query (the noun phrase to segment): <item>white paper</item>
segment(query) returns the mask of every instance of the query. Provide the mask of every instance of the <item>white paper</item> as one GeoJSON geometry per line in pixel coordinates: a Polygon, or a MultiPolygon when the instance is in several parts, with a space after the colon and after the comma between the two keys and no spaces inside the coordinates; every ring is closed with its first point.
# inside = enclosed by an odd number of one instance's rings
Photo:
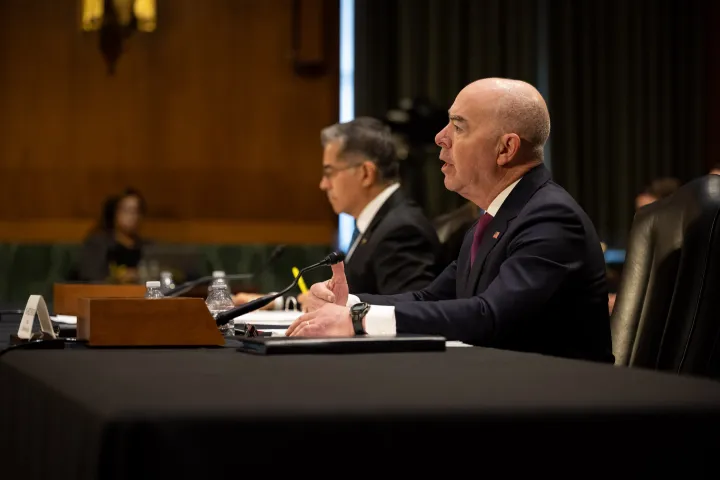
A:
{"type": "MultiPolygon", "coordinates": [[[[255,311],[242,316],[235,319],[236,323],[243,323],[269,325],[288,326],[298,317],[303,314],[302,312],[290,311],[255,311]]],[[[77,324],[77,317],[65,315],[58,315],[50,317],[53,322],[66,324],[77,324]]]]}
{"type": "Polygon", "coordinates": [[[49,334],[52,338],[56,338],[46,303],[41,295],[31,295],[28,300],[18,330],[18,337],[27,340],[31,338],[34,322],[35,314],[39,319],[42,332],[49,334]]]}
{"type": "Polygon", "coordinates": [[[260,331],[266,332],[270,332],[271,336],[276,337],[280,337],[285,336],[286,329],[272,329],[268,330],[262,330],[260,331]]]}
{"type": "Polygon", "coordinates": [[[289,326],[297,318],[302,315],[302,312],[294,311],[264,311],[260,310],[243,315],[235,319],[236,324],[240,323],[284,326],[289,326]]]}
{"type": "Polygon", "coordinates": [[[51,316],[51,320],[57,323],[69,324],[73,325],[77,324],[77,317],[75,316],[61,315],[51,316]]]}

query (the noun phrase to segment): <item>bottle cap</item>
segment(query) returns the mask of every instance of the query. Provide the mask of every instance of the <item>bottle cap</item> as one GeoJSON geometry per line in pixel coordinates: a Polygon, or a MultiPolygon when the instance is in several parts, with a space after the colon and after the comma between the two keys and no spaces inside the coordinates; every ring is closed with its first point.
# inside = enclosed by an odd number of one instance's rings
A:
{"type": "Polygon", "coordinates": [[[149,288],[160,288],[161,286],[161,282],[159,281],[147,281],[146,283],[146,287],[149,288]]]}
{"type": "Polygon", "coordinates": [[[214,278],[218,278],[225,277],[225,272],[223,271],[214,271],[213,270],[212,275],[214,278]]]}
{"type": "Polygon", "coordinates": [[[172,272],[168,271],[164,271],[160,273],[161,277],[172,277],[172,272]]]}

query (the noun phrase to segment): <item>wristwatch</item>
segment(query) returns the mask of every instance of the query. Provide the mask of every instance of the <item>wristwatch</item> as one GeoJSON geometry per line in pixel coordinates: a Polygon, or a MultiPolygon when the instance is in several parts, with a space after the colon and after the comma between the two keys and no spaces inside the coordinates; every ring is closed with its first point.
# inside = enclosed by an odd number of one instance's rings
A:
{"type": "Polygon", "coordinates": [[[370,309],[370,304],[363,302],[358,303],[350,307],[350,314],[355,334],[356,335],[366,335],[367,333],[363,327],[362,321],[367,314],[370,309]]]}

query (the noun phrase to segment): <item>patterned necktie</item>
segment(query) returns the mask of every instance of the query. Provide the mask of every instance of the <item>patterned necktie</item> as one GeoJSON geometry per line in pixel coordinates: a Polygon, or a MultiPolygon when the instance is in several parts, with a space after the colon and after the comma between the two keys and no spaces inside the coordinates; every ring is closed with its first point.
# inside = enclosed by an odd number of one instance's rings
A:
{"type": "Polygon", "coordinates": [[[485,213],[479,220],[476,226],[471,247],[471,268],[474,263],[477,252],[479,248],[484,230],[494,217],[488,213],[485,213]]]}

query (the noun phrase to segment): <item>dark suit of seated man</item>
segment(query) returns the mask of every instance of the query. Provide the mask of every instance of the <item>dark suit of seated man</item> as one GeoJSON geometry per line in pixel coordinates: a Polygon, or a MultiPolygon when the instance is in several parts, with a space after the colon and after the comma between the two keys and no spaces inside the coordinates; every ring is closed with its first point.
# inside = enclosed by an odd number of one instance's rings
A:
{"type": "Polygon", "coordinates": [[[608,314],[604,259],[599,239],[589,218],[566,191],[552,181],[542,162],[543,147],[549,135],[550,121],[544,100],[533,87],[523,82],[503,79],[483,79],[462,90],[450,110],[449,123],[436,137],[447,188],[468,198],[486,212],[467,233],[458,258],[428,287],[411,293],[389,296],[349,295],[342,264],[334,266],[332,280],[312,285],[309,312],[299,317],[288,329],[289,336],[346,336],[364,332],[377,335],[401,333],[437,334],[469,344],[605,362],[613,362],[608,314]],[[356,313],[351,319],[350,305],[356,313]]]}
{"type": "MultiPolygon", "coordinates": [[[[400,188],[398,159],[395,144],[387,126],[377,119],[361,117],[351,121],[332,125],[321,131],[321,142],[323,149],[323,175],[319,186],[326,194],[334,212],[350,214],[355,220],[356,226],[345,261],[347,280],[354,291],[388,295],[412,291],[426,287],[441,271],[441,247],[435,229],[417,204],[404,196],[400,188]]],[[[260,295],[242,293],[235,296],[234,303],[244,303],[260,295]]],[[[282,298],[276,305],[272,304],[268,308],[281,308],[282,298]]]]}
{"type": "Polygon", "coordinates": [[[348,283],[353,290],[386,295],[412,291],[427,286],[439,273],[440,244],[432,224],[417,204],[406,198],[400,190],[398,156],[389,129],[377,119],[361,117],[351,121],[330,126],[321,131],[321,142],[323,146],[323,177],[320,184],[335,212],[348,214],[355,218],[355,227],[345,262],[348,283]]]}
{"type": "Polygon", "coordinates": [[[348,283],[352,290],[376,294],[389,295],[417,290],[427,286],[438,274],[438,260],[440,256],[440,245],[435,231],[427,218],[416,203],[406,198],[397,183],[387,189],[370,203],[368,207],[374,207],[382,201],[380,208],[370,217],[373,211],[366,208],[357,220],[357,237],[353,239],[345,261],[345,271],[348,283]]]}

